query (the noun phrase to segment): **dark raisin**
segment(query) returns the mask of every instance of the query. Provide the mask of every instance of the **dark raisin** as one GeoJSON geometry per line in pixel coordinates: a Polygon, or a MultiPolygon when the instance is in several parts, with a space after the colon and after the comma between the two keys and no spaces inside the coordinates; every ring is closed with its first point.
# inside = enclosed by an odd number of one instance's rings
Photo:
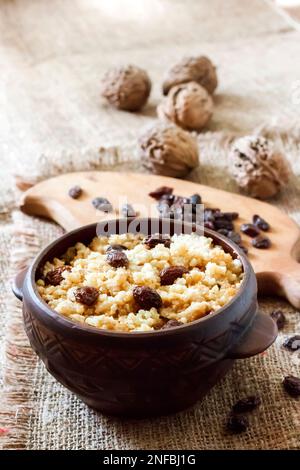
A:
{"type": "Polygon", "coordinates": [[[131,204],[124,204],[121,210],[123,217],[129,218],[130,217],[135,217],[138,215],[131,204]]]}
{"type": "Polygon", "coordinates": [[[183,266],[171,266],[164,269],[160,272],[160,279],[161,285],[172,285],[177,278],[182,277],[183,274],[188,272],[188,270],[183,266]]]}
{"type": "Polygon", "coordinates": [[[84,286],[77,289],[74,294],[76,301],[82,304],[89,306],[93,305],[97,299],[99,294],[98,290],[96,288],[88,286],[84,286]]]}
{"type": "Polygon", "coordinates": [[[281,310],[276,310],[272,312],[271,312],[270,316],[276,323],[279,330],[283,329],[286,322],[286,318],[284,314],[281,310]]]}
{"type": "Polygon", "coordinates": [[[159,294],[153,289],[147,286],[136,286],[133,290],[133,296],[135,301],[140,308],[147,310],[149,310],[154,307],[154,308],[159,309],[162,305],[162,300],[159,294]]]}
{"type": "Polygon", "coordinates": [[[170,320],[169,320],[161,327],[161,331],[162,330],[168,329],[176,327],[183,325],[183,323],[174,319],[170,320]]]}
{"type": "Polygon", "coordinates": [[[293,337],[287,338],[283,344],[283,346],[287,349],[291,351],[298,351],[296,350],[300,349],[300,335],[294,335],[293,337]]]}
{"type": "Polygon", "coordinates": [[[283,384],[284,388],[288,393],[290,396],[295,397],[299,397],[300,395],[300,378],[293,376],[288,376],[284,378],[283,384]]]}
{"type": "Polygon", "coordinates": [[[234,231],[229,231],[227,235],[228,238],[234,242],[239,245],[241,242],[241,238],[240,234],[234,231]]]}
{"type": "Polygon", "coordinates": [[[145,244],[151,249],[153,248],[159,244],[162,244],[169,249],[171,241],[169,235],[155,234],[156,235],[151,235],[145,238],[143,243],[145,244]]]}
{"type": "Polygon", "coordinates": [[[167,195],[171,195],[173,192],[173,188],[165,186],[162,186],[151,192],[150,191],[149,196],[157,200],[159,200],[162,196],[167,195]]]}
{"type": "Polygon", "coordinates": [[[249,412],[253,410],[261,404],[261,399],[257,396],[250,396],[243,398],[238,401],[233,405],[232,410],[235,413],[240,413],[249,412]]]}
{"type": "Polygon", "coordinates": [[[46,274],[45,279],[46,283],[51,285],[56,286],[60,284],[63,280],[64,279],[62,275],[63,272],[67,270],[68,271],[72,270],[71,269],[71,266],[60,266],[50,271],[46,274]]]}
{"type": "Polygon", "coordinates": [[[120,244],[112,244],[114,245],[109,245],[107,249],[106,248],[106,252],[113,251],[125,251],[129,249],[125,246],[120,244]]]}
{"type": "Polygon", "coordinates": [[[269,223],[264,220],[263,218],[256,214],[254,215],[253,216],[253,224],[257,226],[260,229],[264,231],[268,231],[270,228],[270,227],[269,223]]]}
{"type": "Polygon", "coordinates": [[[235,434],[237,434],[242,433],[246,431],[249,425],[248,419],[246,416],[240,415],[234,415],[234,414],[229,416],[227,423],[227,429],[231,432],[235,434]]]}
{"type": "Polygon", "coordinates": [[[229,231],[234,229],[234,225],[233,225],[232,221],[230,221],[221,217],[216,217],[214,221],[214,225],[217,230],[220,229],[226,229],[229,231]]]}
{"type": "Polygon", "coordinates": [[[260,233],[259,229],[254,225],[249,223],[244,223],[246,224],[242,224],[240,228],[241,232],[242,232],[251,237],[257,237],[260,233]]]}
{"type": "Polygon", "coordinates": [[[103,212],[112,212],[113,208],[111,203],[109,202],[107,198],[101,197],[97,197],[92,200],[92,202],[93,206],[98,210],[102,211],[103,212]]]}
{"type": "Polygon", "coordinates": [[[221,212],[222,216],[222,218],[226,219],[227,220],[232,221],[236,220],[239,216],[240,215],[236,212],[221,212]]]}
{"type": "Polygon", "coordinates": [[[80,197],[82,193],[82,188],[80,186],[76,185],[69,189],[68,194],[71,198],[76,199],[80,197]]]}
{"type": "Polygon", "coordinates": [[[204,223],[204,227],[211,230],[215,230],[215,227],[213,222],[211,221],[205,221],[204,223]]]}
{"type": "Polygon", "coordinates": [[[190,196],[189,200],[191,204],[195,205],[200,204],[202,203],[202,199],[200,195],[196,193],[191,196],[190,196]]]}
{"type": "Polygon", "coordinates": [[[112,250],[107,253],[106,258],[107,263],[111,266],[115,268],[122,267],[127,267],[129,262],[129,261],[124,251],[116,250],[112,250]]]}
{"type": "Polygon", "coordinates": [[[197,211],[197,206],[201,204],[202,204],[202,199],[200,195],[196,193],[189,197],[189,203],[192,204],[192,212],[196,213],[197,211]]]}
{"type": "Polygon", "coordinates": [[[258,236],[252,240],[252,244],[255,248],[262,249],[267,249],[271,246],[271,242],[269,238],[264,236],[258,236]]]}

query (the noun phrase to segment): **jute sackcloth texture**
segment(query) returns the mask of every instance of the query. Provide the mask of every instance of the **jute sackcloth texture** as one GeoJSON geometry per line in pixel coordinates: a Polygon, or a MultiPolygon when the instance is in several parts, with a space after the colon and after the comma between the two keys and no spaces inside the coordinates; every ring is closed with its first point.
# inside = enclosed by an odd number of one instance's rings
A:
{"type": "Polygon", "coordinates": [[[269,351],[250,360],[239,361],[228,375],[202,402],[191,409],[173,416],[141,421],[122,421],[102,416],[90,410],[51,377],[29,347],[22,325],[20,304],[10,293],[10,280],[20,267],[27,264],[41,247],[63,232],[55,224],[26,216],[11,208],[15,205],[15,192],[11,190],[13,174],[19,174],[19,181],[25,185],[65,171],[87,169],[142,170],[136,157],[136,138],[141,126],[155,121],[155,107],[160,98],[159,86],[165,68],[183,55],[203,52],[214,58],[219,67],[220,87],[215,99],[216,109],[209,131],[198,136],[202,165],[190,175],[190,179],[233,191],[238,191],[227,172],[228,147],[233,137],[268,122],[273,124],[262,129],[281,147],[292,165],[294,176],[281,197],[274,201],[299,222],[300,130],[292,122],[297,122],[298,113],[296,84],[300,77],[299,53],[300,47],[299,35],[265,3],[255,0],[246,3],[235,0],[190,1],[186,2],[161,0],[129,3],[120,16],[121,2],[112,0],[109,8],[94,0],[50,2],[29,0],[24,9],[21,1],[7,0],[0,5],[0,59],[6,67],[0,82],[5,86],[5,118],[0,115],[3,170],[0,227],[1,338],[0,385],[3,389],[0,407],[0,444],[3,448],[44,449],[299,449],[299,403],[286,395],[282,388],[282,378],[288,374],[300,375],[299,356],[281,348],[284,338],[299,329],[299,313],[285,303],[271,298],[261,301],[261,307],[266,314],[274,308],[281,308],[287,313],[288,325],[269,351]],[[155,84],[149,105],[138,116],[112,110],[100,101],[98,89],[99,77],[109,64],[130,61],[148,69],[155,84]],[[239,397],[258,392],[264,403],[250,418],[250,430],[241,436],[230,436],[224,432],[224,422],[232,405],[239,397]]]}

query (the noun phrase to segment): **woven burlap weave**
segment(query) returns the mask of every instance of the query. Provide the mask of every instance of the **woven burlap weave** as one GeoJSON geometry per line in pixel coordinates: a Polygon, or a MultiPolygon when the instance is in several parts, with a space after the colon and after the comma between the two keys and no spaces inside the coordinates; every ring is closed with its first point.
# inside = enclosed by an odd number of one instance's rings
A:
{"type": "MultiPolygon", "coordinates": [[[[282,348],[284,337],[299,329],[299,313],[284,302],[268,299],[261,302],[261,307],[266,314],[274,308],[282,308],[287,315],[288,325],[272,347],[266,353],[248,360],[238,361],[226,378],[212,390],[203,402],[188,410],[176,415],[153,420],[133,421],[105,417],[89,409],[50,376],[29,347],[22,325],[20,302],[10,297],[6,334],[5,353],[6,361],[4,370],[5,392],[0,408],[2,423],[6,433],[2,438],[3,448],[50,449],[258,449],[300,449],[299,425],[300,421],[299,402],[287,396],[282,387],[282,378],[288,374],[300,375],[300,359],[298,353],[290,353],[282,348]],[[228,435],[224,429],[224,423],[232,404],[241,396],[258,393],[262,399],[262,406],[250,418],[251,425],[248,432],[240,436],[228,435]]],[[[16,210],[13,214],[13,231],[6,234],[0,249],[12,252],[11,275],[30,260],[40,248],[62,233],[62,229],[52,223],[29,217],[16,210]]],[[[211,168],[218,168],[223,174],[223,186],[236,189],[226,170],[228,147],[233,136],[209,133],[199,138],[202,166],[191,175],[191,179],[222,185],[211,168]],[[216,167],[216,159],[223,163],[216,167]]],[[[85,153],[85,164],[87,168],[93,167],[141,169],[137,160],[125,163],[128,155],[135,155],[127,149],[93,150],[85,153]]],[[[43,157],[40,166],[40,175],[54,174],[76,168],[82,168],[82,154],[72,154],[72,159],[65,158],[65,165],[61,159],[43,157]]],[[[269,133],[285,152],[293,166],[295,173],[300,173],[294,163],[299,150],[300,138],[291,132],[280,134],[274,130],[269,133]]],[[[299,221],[299,214],[294,206],[300,188],[296,177],[276,204],[281,206],[299,221]]],[[[29,183],[24,175],[21,182],[29,183]]]]}
{"type": "Polygon", "coordinates": [[[204,53],[212,57],[218,66],[220,84],[215,99],[215,113],[208,132],[199,137],[201,167],[193,172],[189,179],[233,191],[238,190],[227,172],[228,147],[235,133],[243,134],[264,123],[277,123],[277,127],[264,129],[288,157],[294,173],[291,183],[274,203],[281,207],[299,222],[300,128],[291,124],[299,119],[300,42],[298,33],[263,0],[184,0],[146,0],[134,1],[112,0],[105,2],[90,0],[7,0],[0,3],[0,78],[2,111],[0,115],[1,149],[0,210],[0,448],[11,449],[300,449],[300,404],[284,393],[281,383],[286,373],[300,376],[299,355],[285,350],[281,346],[285,337],[299,330],[300,314],[286,303],[273,299],[265,299],[259,304],[266,314],[274,308],[283,308],[289,323],[267,354],[243,361],[239,361],[225,379],[198,406],[177,415],[146,421],[122,421],[97,415],[62,387],[47,373],[30,348],[22,326],[21,305],[11,294],[10,281],[19,268],[27,264],[42,246],[61,234],[61,229],[52,223],[26,216],[15,210],[16,194],[13,188],[13,174],[18,174],[18,185],[23,188],[34,182],[62,172],[86,169],[142,170],[136,158],[136,137],[141,127],[155,120],[155,108],[161,98],[160,86],[164,70],[184,55],[204,53]],[[126,62],[136,63],[149,71],[154,84],[149,103],[141,114],[124,113],[111,108],[99,100],[99,79],[108,66],[126,62]],[[263,404],[250,418],[250,430],[241,436],[230,436],[224,432],[224,422],[231,406],[238,398],[249,393],[259,393],[263,404]]]}

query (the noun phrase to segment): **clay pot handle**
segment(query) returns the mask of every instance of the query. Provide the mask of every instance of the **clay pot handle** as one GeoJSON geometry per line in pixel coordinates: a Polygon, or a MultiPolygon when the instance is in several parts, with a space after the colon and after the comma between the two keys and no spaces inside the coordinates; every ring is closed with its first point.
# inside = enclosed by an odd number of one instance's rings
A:
{"type": "Polygon", "coordinates": [[[277,336],[278,332],[277,326],[271,317],[258,311],[252,325],[242,338],[241,341],[225,356],[231,359],[241,359],[250,357],[260,353],[266,350],[275,340],[277,336]]]}
{"type": "Polygon", "coordinates": [[[12,284],[12,290],[14,294],[18,299],[22,301],[23,299],[23,286],[24,280],[28,269],[27,267],[22,270],[18,272],[18,273],[15,277],[12,284]]]}

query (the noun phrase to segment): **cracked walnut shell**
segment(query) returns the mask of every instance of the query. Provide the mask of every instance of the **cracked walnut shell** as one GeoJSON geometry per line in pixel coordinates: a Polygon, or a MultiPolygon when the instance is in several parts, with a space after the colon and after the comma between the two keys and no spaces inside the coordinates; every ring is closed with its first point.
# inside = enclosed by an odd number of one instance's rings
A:
{"type": "Polygon", "coordinates": [[[150,94],[151,88],[151,82],[147,72],[140,68],[132,65],[128,65],[123,67],[118,67],[108,70],[102,80],[102,96],[106,98],[112,105],[119,109],[130,111],[138,111],[145,105],[150,94]]]}
{"type": "Polygon", "coordinates": [[[233,145],[230,154],[230,164],[233,175],[239,187],[253,197],[265,199],[275,196],[288,182],[290,170],[288,163],[282,154],[275,149],[273,143],[262,136],[251,135],[237,139],[233,145]]]}
{"type": "Polygon", "coordinates": [[[163,94],[167,95],[171,88],[174,86],[192,81],[196,82],[202,86],[211,94],[215,91],[218,81],[215,67],[209,58],[202,56],[197,57],[186,57],[173,66],[166,74],[163,84],[163,94]]]}
{"type": "Polygon", "coordinates": [[[154,173],[167,176],[180,177],[186,176],[189,172],[199,164],[199,159],[197,141],[192,135],[176,126],[169,124],[158,124],[148,130],[139,138],[140,156],[144,167],[154,173]]]}

